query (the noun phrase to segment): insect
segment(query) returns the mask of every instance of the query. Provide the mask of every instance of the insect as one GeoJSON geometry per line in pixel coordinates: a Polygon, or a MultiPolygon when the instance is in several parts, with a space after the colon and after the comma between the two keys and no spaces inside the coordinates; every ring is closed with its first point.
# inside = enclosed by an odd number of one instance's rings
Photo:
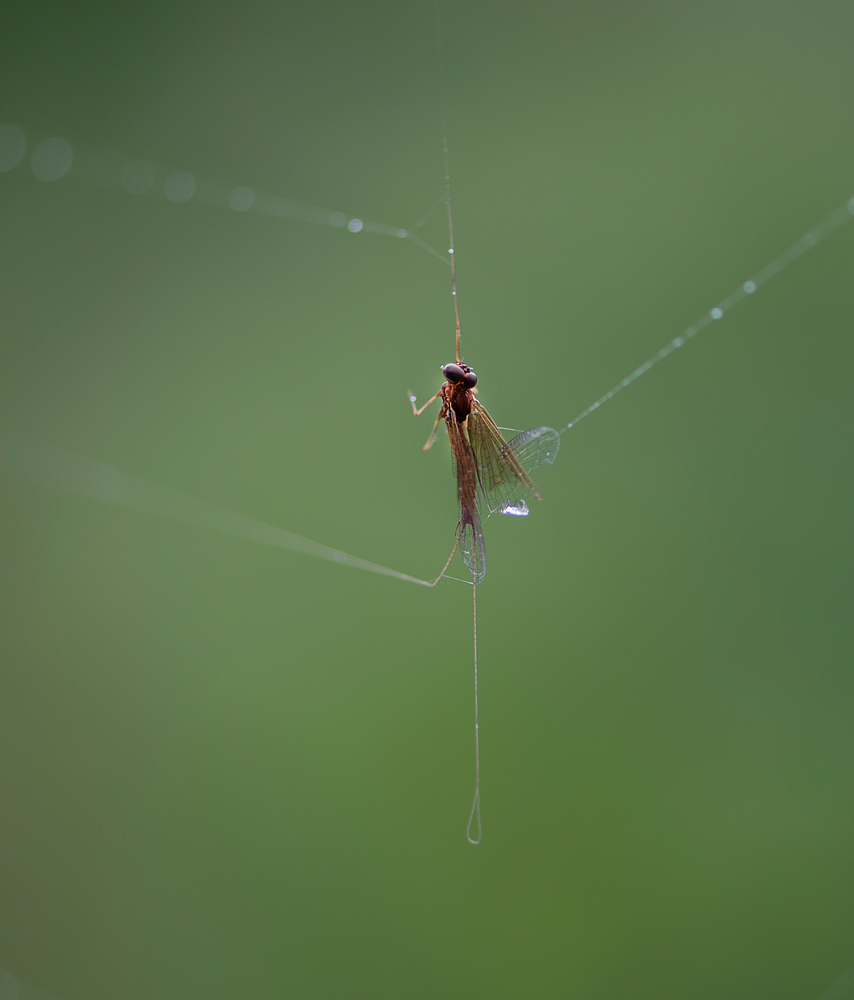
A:
{"type": "Polygon", "coordinates": [[[468,365],[452,363],[441,367],[446,380],[439,392],[420,408],[416,408],[414,398],[410,396],[415,416],[419,415],[439,397],[443,401],[429,440],[424,447],[425,451],[432,447],[440,421],[444,420],[453,457],[460,507],[459,546],[475,584],[482,582],[486,572],[486,558],[479,507],[479,496],[483,497],[489,512],[525,516],[529,510],[524,495],[541,501],[543,495],[528,474],[535,467],[554,462],[559,445],[559,434],[550,428],[540,427],[523,432],[508,442],[474,393],[478,377],[468,365]]]}

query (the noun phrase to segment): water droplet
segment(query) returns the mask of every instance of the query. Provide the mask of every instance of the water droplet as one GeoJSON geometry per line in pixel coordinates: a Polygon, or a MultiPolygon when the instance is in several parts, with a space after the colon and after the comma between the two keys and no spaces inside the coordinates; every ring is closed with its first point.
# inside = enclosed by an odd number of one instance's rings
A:
{"type": "Polygon", "coordinates": [[[719,320],[723,317],[724,313],[722,309],[718,307],[714,307],[710,312],[711,318],[715,320],[719,320]]]}
{"type": "Polygon", "coordinates": [[[513,502],[508,503],[499,509],[500,513],[518,517],[521,516],[527,516],[529,513],[529,509],[526,503],[523,499],[519,499],[513,502]]]}
{"type": "Polygon", "coordinates": [[[359,219],[353,218],[347,225],[348,230],[353,233],[356,233],[362,230],[363,226],[363,222],[359,219]]]}
{"type": "Polygon", "coordinates": [[[757,289],[756,283],[752,280],[746,280],[743,285],[743,289],[746,294],[753,294],[757,289]]]}

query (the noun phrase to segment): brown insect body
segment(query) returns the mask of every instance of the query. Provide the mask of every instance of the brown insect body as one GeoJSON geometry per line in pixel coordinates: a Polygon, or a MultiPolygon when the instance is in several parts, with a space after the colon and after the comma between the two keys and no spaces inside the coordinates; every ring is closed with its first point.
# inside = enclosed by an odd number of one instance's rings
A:
{"type": "Polygon", "coordinates": [[[460,515],[458,537],[465,561],[471,570],[474,582],[482,582],[486,569],[485,550],[478,507],[478,480],[476,460],[467,432],[467,422],[476,403],[473,391],[477,378],[468,366],[453,364],[441,368],[447,380],[441,387],[442,406],[439,415],[439,420],[444,419],[454,460],[460,515]]]}

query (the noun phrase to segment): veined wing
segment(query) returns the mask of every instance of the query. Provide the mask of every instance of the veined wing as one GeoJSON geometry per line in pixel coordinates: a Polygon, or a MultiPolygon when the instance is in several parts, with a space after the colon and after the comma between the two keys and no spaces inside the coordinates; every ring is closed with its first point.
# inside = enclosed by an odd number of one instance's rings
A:
{"type": "Polygon", "coordinates": [[[524,498],[542,499],[541,493],[528,474],[530,470],[538,466],[554,462],[559,446],[559,435],[552,428],[538,427],[523,432],[507,442],[482,404],[474,400],[466,425],[473,455],[479,485],[489,511],[523,515],[529,512],[524,498]]]}
{"type": "Polygon", "coordinates": [[[458,497],[460,504],[460,521],[458,530],[459,546],[465,563],[471,571],[474,584],[481,583],[485,577],[486,567],[486,556],[479,512],[478,495],[478,479],[473,451],[452,410],[446,415],[446,424],[457,480],[458,497]]]}
{"type": "Polygon", "coordinates": [[[476,508],[472,510],[461,510],[461,519],[459,533],[459,542],[464,562],[471,571],[474,583],[478,584],[483,581],[486,571],[486,558],[484,542],[479,514],[476,508]]]}

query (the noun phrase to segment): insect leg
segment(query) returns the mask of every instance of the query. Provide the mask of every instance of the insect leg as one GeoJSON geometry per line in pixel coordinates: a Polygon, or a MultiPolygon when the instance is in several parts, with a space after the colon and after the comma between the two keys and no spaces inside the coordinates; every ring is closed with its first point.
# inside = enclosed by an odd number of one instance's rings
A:
{"type": "Polygon", "coordinates": [[[445,415],[443,407],[436,419],[430,436],[423,449],[425,451],[429,450],[436,437],[438,427],[440,422],[445,415]]]}
{"type": "Polygon", "coordinates": [[[435,400],[441,396],[441,390],[432,397],[420,408],[416,408],[416,398],[410,389],[408,395],[408,397],[412,406],[414,415],[418,416],[435,400]]]}

